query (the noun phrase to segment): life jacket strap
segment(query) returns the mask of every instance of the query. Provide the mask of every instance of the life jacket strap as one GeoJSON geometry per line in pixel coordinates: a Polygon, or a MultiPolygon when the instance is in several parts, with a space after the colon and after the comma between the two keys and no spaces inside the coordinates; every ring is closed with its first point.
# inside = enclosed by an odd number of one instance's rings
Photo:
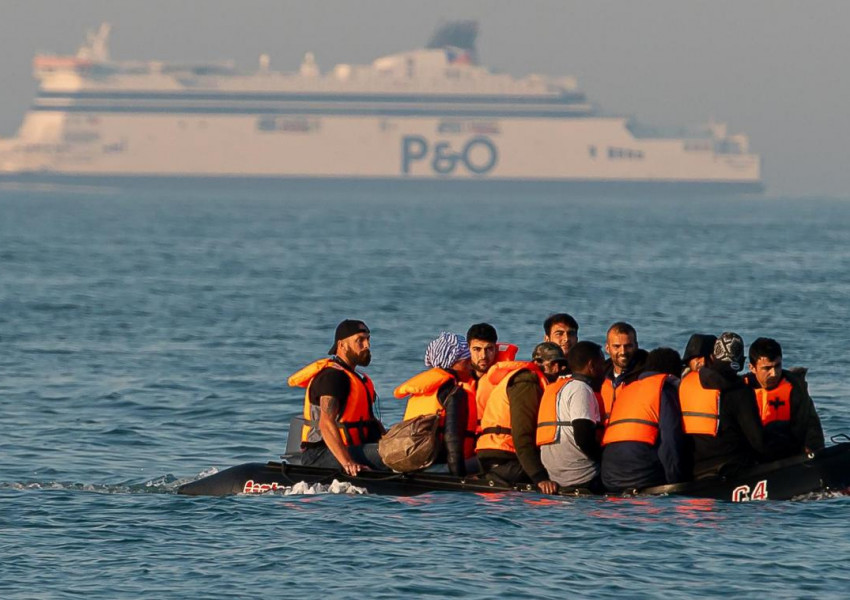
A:
{"type": "Polygon", "coordinates": [[[511,428],[505,428],[501,426],[496,426],[494,427],[490,427],[482,429],[482,434],[490,434],[503,435],[501,434],[511,435],[511,428]]]}
{"type": "Polygon", "coordinates": [[[571,421],[550,421],[546,422],[542,422],[538,423],[537,427],[539,428],[549,426],[558,426],[571,427],[572,425],[571,421]]]}
{"type": "Polygon", "coordinates": [[[682,413],[683,417],[686,416],[698,417],[705,418],[709,418],[715,420],[719,420],[719,416],[715,414],[690,411],[683,411],[682,413]]]}

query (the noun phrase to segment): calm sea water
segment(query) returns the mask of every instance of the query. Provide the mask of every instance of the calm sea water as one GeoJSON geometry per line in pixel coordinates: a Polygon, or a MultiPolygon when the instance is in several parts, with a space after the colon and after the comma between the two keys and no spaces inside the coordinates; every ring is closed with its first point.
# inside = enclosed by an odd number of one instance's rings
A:
{"type": "Polygon", "coordinates": [[[411,499],[332,494],[187,499],[174,493],[178,484],[236,463],[274,458],[283,450],[289,417],[300,409],[301,395],[284,384],[288,374],[327,352],[335,323],[344,318],[363,318],[373,330],[373,376],[386,424],[399,420],[404,409],[391,390],[420,369],[424,345],[442,330],[464,332],[470,323],[488,320],[526,356],[542,337],[542,321],[550,312],[569,311],[581,322],[580,337],[600,341],[609,323],[626,319],[637,327],[641,346],[671,345],[680,351],[691,332],[739,331],[747,343],[760,334],[779,338],[788,364],[810,366],[809,383],[828,436],[850,431],[850,411],[845,398],[850,286],[850,202],[830,199],[758,198],[575,199],[553,193],[493,195],[341,192],[245,193],[70,191],[0,191],[0,594],[3,598],[238,597],[661,597],[846,597],[850,586],[850,497],[738,505],[687,499],[558,499],[437,493],[411,499]]]}

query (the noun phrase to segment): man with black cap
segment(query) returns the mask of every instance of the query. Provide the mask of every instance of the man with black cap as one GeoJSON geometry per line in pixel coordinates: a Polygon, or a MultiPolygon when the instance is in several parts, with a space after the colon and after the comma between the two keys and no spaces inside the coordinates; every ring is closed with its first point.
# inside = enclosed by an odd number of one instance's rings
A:
{"type": "Polygon", "coordinates": [[[679,395],[682,410],[684,431],[690,436],[693,444],[693,466],[695,478],[732,473],[736,470],[770,458],[765,447],[763,429],[756,405],[753,391],[738,374],[744,366],[744,342],[738,334],[726,331],[716,341],[708,365],[684,378],[680,384],[679,395]]]}
{"type": "Polygon", "coordinates": [[[544,342],[537,346],[532,355],[532,362],[497,362],[485,375],[494,387],[485,406],[481,422],[482,431],[476,446],[476,453],[482,468],[484,478],[502,484],[533,483],[543,493],[555,493],[559,486],[550,480],[547,472],[541,461],[536,441],[537,419],[543,390],[550,381],[555,381],[566,369],[563,353],[559,346],[551,342],[544,342]]]}
{"type": "Polygon", "coordinates": [[[369,365],[371,360],[370,343],[370,330],[362,320],[344,320],[336,328],[334,342],[328,353],[333,357],[321,359],[303,368],[288,379],[289,386],[306,387],[303,416],[305,420],[301,433],[302,464],[307,465],[342,469],[349,475],[354,476],[363,468],[386,469],[377,453],[377,443],[384,431],[382,424],[374,416],[373,408],[376,398],[374,386],[369,377],[356,371],[356,367],[369,365]]]}
{"type": "Polygon", "coordinates": [[[713,348],[717,339],[714,335],[694,333],[689,339],[687,343],[682,357],[683,369],[681,376],[683,379],[689,372],[699,371],[702,367],[706,365],[713,352],[713,348]]]}

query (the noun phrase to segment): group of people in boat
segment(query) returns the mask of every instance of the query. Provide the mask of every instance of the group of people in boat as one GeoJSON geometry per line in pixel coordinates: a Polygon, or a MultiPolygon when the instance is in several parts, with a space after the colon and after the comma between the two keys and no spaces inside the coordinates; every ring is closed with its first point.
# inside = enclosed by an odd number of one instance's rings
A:
{"type": "MultiPolygon", "coordinates": [[[[534,348],[529,361],[517,360],[517,346],[499,341],[496,329],[488,323],[473,324],[464,336],[444,331],[426,346],[424,359],[426,370],[398,386],[393,395],[407,401],[404,421],[432,413],[440,415],[440,464],[457,477],[475,476],[500,485],[532,484],[542,493],[556,493],[559,489],[620,492],[726,474],[764,462],[821,449],[824,445],[823,431],[805,380],[805,369],[783,370],[781,344],[763,336],[753,341],[745,358],[743,338],[734,332],[692,335],[682,355],[672,348],[640,349],[636,329],[624,321],[608,327],[604,347],[589,340],[578,341],[579,324],[570,314],[558,313],[545,319],[543,341],[534,348]]],[[[374,412],[375,386],[369,377],[356,369],[371,364],[370,330],[362,320],[345,320],[338,325],[328,356],[305,367],[289,377],[289,385],[306,388],[301,436],[301,464],[340,469],[353,477],[363,469],[385,469],[376,444],[386,430],[374,412]]]]}

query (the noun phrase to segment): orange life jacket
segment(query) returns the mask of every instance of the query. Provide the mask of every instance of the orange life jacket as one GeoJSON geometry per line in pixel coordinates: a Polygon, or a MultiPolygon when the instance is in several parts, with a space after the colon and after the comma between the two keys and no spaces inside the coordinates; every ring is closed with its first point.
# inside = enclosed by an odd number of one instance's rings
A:
{"type": "MultiPolygon", "coordinates": [[[[572,380],[572,375],[559,379],[545,388],[538,417],[538,426],[536,440],[538,446],[554,443],[557,437],[558,427],[563,426],[569,426],[571,422],[562,422],[557,420],[557,395],[567,382],[572,380]]],[[[593,391],[599,410],[600,422],[596,424],[597,429],[596,433],[597,441],[601,443],[604,427],[603,422],[604,407],[601,392],[593,391]]]]}
{"type": "Polygon", "coordinates": [[[789,422],[791,418],[790,403],[793,386],[787,379],[783,378],[778,385],[778,386],[771,390],[767,390],[763,388],[758,388],[754,389],[757,404],[763,425],[778,421],[785,422],[789,422]]]}
{"type": "Polygon", "coordinates": [[[480,422],[483,416],[487,400],[494,389],[495,385],[491,384],[487,375],[501,363],[506,362],[513,362],[518,351],[518,346],[504,342],[496,344],[496,355],[494,363],[486,373],[480,378],[476,384],[476,409],[479,426],[476,432],[480,434],[480,422]]]}
{"type": "Polygon", "coordinates": [[[558,395],[565,385],[571,381],[572,377],[563,377],[546,386],[541,401],[537,423],[536,442],[537,446],[541,446],[554,443],[558,439],[559,426],[568,426],[572,423],[568,421],[558,421],[557,414],[557,403],[558,395]]]}
{"type": "Polygon", "coordinates": [[[692,371],[683,378],[679,387],[679,397],[683,418],[683,429],[686,434],[697,435],[709,435],[716,438],[719,428],[720,390],[708,389],[703,387],[700,381],[698,371],[692,371]]]}
{"type": "Polygon", "coordinates": [[[598,405],[600,420],[596,427],[596,433],[597,441],[601,444],[602,439],[604,432],[604,428],[607,422],[607,416],[602,392],[594,390],[594,395],[598,405]]]}
{"type": "Polygon", "coordinates": [[[600,396],[602,400],[600,407],[600,414],[602,421],[603,427],[607,425],[613,403],[614,403],[615,393],[612,380],[606,377],[603,382],[601,389],[600,396]]]}
{"type": "Polygon", "coordinates": [[[609,420],[603,436],[602,445],[625,441],[642,442],[652,445],[657,441],[658,435],[661,393],[667,378],[666,374],[655,374],[618,386],[609,415],[609,420]]]}
{"type": "Polygon", "coordinates": [[[409,396],[403,420],[408,420],[421,415],[440,414],[440,431],[445,429],[445,410],[440,402],[437,394],[440,388],[448,382],[452,381],[466,393],[468,418],[465,429],[464,450],[464,456],[469,459],[474,455],[477,421],[475,393],[474,387],[470,383],[461,381],[450,373],[440,368],[433,368],[415,376],[399,386],[394,391],[394,396],[400,399],[409,396]]]}
{"type": "Polygon", "coordinates": [[[507,390],[508,386],[515,375],[522,370],[529,370],[537,376],[541,390],[545,389],[548,382],[538,366],[534,362],[514,361],[510,361],[495,364],[479,382],[479,392],[482,381],[486,378],[488,384],[494,386],[487,400],[484,412],[481,421],[481,434],[476,445],[476,452],[483,450],[501,450],[516,453],[511,432],[510,403],[507,390]]]}
{"type": "Polygon", "coordinates": [[[380,428],[372,410],[376,395],[373,383],[367,375],[355,373],[345,368],[330,358],[323,358],[303,368],[288,378],[289,386],[306,388],[304,401],[303,416],[306,422],[302,428],[301,441],[311,443],[319,442],[323,440],[319,427],[320,407],[310,403],[310,386],[318,374],[326,368],[335,368],[346,374],[350,381],[349,394],[345,401],[343,412],[338,416],[337,423],[343,443],[347,446],[358,446],[370,441],[370,432],[380,428]]]}

